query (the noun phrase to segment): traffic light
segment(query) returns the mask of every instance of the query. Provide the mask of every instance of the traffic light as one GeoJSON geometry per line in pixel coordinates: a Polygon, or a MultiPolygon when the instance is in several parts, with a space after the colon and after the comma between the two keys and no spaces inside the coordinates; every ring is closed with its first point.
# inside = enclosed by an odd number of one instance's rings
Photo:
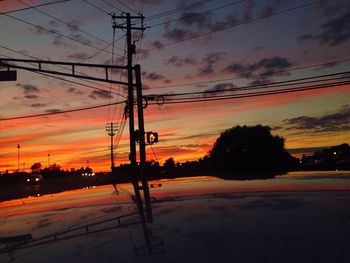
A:
{"type": "Polygon", "coordinates": [[[147,144],[153,144],[158,142],[158,133],[154,132],[147,132],[146,135],[146,140],[147,144]]]}

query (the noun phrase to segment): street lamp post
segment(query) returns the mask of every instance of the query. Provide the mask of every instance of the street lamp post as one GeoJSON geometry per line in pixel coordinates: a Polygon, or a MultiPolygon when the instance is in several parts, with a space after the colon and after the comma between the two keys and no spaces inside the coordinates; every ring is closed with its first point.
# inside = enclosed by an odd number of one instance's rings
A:
{"type": "Polygon", "coordinates": [[[21,149],[20,144],[17,145],[18,153],[18,171],[19,173],[20,165],[20,147],[21,149]]]}

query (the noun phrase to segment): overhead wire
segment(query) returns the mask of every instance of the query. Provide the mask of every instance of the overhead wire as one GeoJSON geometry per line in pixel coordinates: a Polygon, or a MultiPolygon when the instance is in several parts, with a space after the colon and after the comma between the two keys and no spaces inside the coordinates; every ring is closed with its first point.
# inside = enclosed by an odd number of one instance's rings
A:
{"type": "Polygon", "coordinates": [[[246,1],[247,0],[241,0],[239,1],[235,1],[231,3],[223,5],[218,7],[212,8],[202,12],[190,14],[190,15],[183,16],[179,18],[163,22],[155,24],[148,26],[151,28],[166,24],[168,24],[179,21],[202,15],[206,14],[210,14],[210,12],[224,8],[234,5],[242,3],[246,1]]]}
{"type": "Polygon", "coordinates": [[[116,10],[122,13],[124,12],[124,11],[115,6],[109,2],[105,0],[102,0],[102,2],[103,2],[111,7],[116,10]]]}
{"type": "MultiPolygon", "coordinates": [[[[104,104],[93,106],[86,107],[68,110],[62,110],[55,112],[46,113],[36,114],[26,115],[14,117],[10,117],[0,118],[0,121],[6,121],[13,120],[26,119],[31,118],[48,116],[61,114],[68,113],[78,112],[83,111],[101,108],[110,106],[109,102],[108,104],[104,104]]],[[[127,102],[125,101],[121,101],[117,103],[120,104],[127,102]]]]}
{"type": "MultiPolygon", "coordinates": [[[[34,73],[52,77],[53,78],[65,81],[76,84],[82,85],[86,87],[92,88],[98,90],[106,92],[108,92],[108,90],[106,90],[88,85],[75,81],[65,79],[65,78],[54,76],[53,75],[37,71],[33,71],[34,73]]],[[[17,50],[0,45],[0,48],[2,48],[18,54],[35,59],[39,59],[36,57],[17,50]]],[[[103,84],[97,83],[93,81],[87,80],[81,80],[88,83],[95,84],[95,85],[98,84],[99,86],[103,86],[107,88],[109,88],[109,87],[103,84]]],[[[60,65],[57,65],[55,66],[63,69],[67,70],[69,69],[65,67],[60,65]]],[[[12,58],[8,56],[7,56],[5,57],[12,58]]],[[[75,71],[79,73],[81,72],[75,71]]],[[[82,75],[86,75],[86,76],[88,75],[84,74],[82,75]]],[[[30,64],[32,63],[27,63],[30,64]]],[[[44,68],[46,67],[41,67],[44,68]]],[[[120,95],[123,96],[125,95],[120,95]]]]}
{"type": "Polygon", "coordinates": [[[136,10],[129,5],[128,5],[125,3],[119,0],[116,0],[117,2],[125,7],[136,14],[139,14],[139,11],[136,10]]]}
{"type": "Polygon", "coordinates": [[[169,15],[179,12],[196,7],[201,5],[204,3],[211,2],[214,0],[202,0],[204,1],[200,1],[186,5],[184,5],[180,7],[166,11],[156,14],[148,16],[144,21],[148,21],[156,19],[169,15]]]}
{"type": "MultiPolygon", "coordinates": [[[[247,78],[247,77],[238,76],[234,76],[236,77],[222,78],[211,80],[203,81],[186,83],[174,85],[168,85],[152,87],[152,89],[159,89],[170,88],[188,86],[198,85],[226,81],[238,79],[247,78]]],[[[350,61],[350,58],[344,58],[346,59],[336,60],[330,61],[322,63],[314,64],[298,67],[277,70],[271,75],[275,75],[286,72],[299,70],[304,69],[319,67],[326,66],[330,64],[336,64],[350,61]]],[[[248,76],[249,78],[254,77],[259,77],[259,74],[252,74],[248,76]]]]}
{"type": "Polygon", "coordinates": [[[55,1],[41,4],[25,8],[22,8],[8,11],[4,12],[0,12],[0,15],[8,14],[16,12],[24,11],[29,10],[35,8],[51,5],[61,3],[68,2],[72,0],[58,0],[60,1],[55,1]]]}
{"type": "MultiPolygon", "coordinates": [[[[227,30],[241,25],[250,23],[265,19],[274,16],[282,14],[296,10],[310,6],[326,1],[327,0],[317,0],[319,1],[315,1],[303,4],[293,7],[281,10],[276,12],[272,12],[268,14],[260,16],[260,17],[247,20],[237,23],[232,24],[224,27],[208,31],[209,32],[200,33],[196,35],[189,36],[175,41],[162,44],[162,48],[166,47],[183,42],[194,39],[202,37],[218,32],[227,30]]],[[[157,47],[154,47],[146,49],[146,51],[157,49],[157,47]]]]}
{"type": "Polygon", "coordinates": [[[234,87],[221,90],[209,90],[193,92],[174,93],[170,94],[161,94],[157,96],[164,96],[171,97],[175,96],[192,95],[200,95],[214,93],[220,93],[230,91],[235,91],[248,90],[265,88],[269,88],[294,85],[307,84],[323,81],[327,81],[343,79],[350,78],[350,75],[346,77],[341,75],[350,74],[350,71],[346,71],[342,72],[339,72],[331,74],[327,74],[309,77],[300,78],[268,83],[262,84],[248,85],[240,87],[234,87]],[[328,78],[336,76],[336,78],[328,78]],[[321,79],[323,78],[327,78],[329,79],[321,79]],[[304,81],[306,80],[312,80],[310,81],[304,81]]]}
{"type": "Polygon", "coordinates": [[[41,10],[37,8],[32,6],[21,0],[15,0],[18,2],[29,7],[33,7],[33,9],[40,13],[53,19],[60,22],[60,23],[65,24],[68,28],[72,28],[74,31],[78,31],[83,33],[89,36],[90,37],[94,38],[94,39],[105,43],[110,44],[109,42],[88,32],[79,28],[80,27],[73,27],[70,23],[66,22],[59,18],[41,10]]]}
{"type": "MultiPolygon", "coordinates": [[[[58,31],[50,29],[44,27],[33,23],[13,16],[8,14],[4,14],[4,16],[6,16],[23,23],[39,29],[49,33],[50,34],[58,35],[59,36],[63,38],[68,39],[74,42],[76,42],[78,43],[100,51],[103,52],[110,54],[111,52],[105,50],[101,48],[85,42],[75,38],[63,34],[58,32],[58,31]]],[[[123,55],[117,54],[114,55],[121,56],[123,55]]]]}
{"type": "MultiPolygon", "coordinates": [[[[167,104],[178,104],[189,103],[202,102],[213,101],[233,99],[238,99],[255,97],[262,96],[281,94],[296,92],[302,91],[306,91],[318,89],[331,88],[331,87],[348,85],[350,84],[350,80],[348,81],[322,84],[291,88],[287,89],[280,89],[267,91],[247,93],[230,95],[212,96],[192,98],[172,99],[165,102],[167,104]]],[[[155,105],[158,103],[154,102],[153,103],[149,103],[149,105],[155,105]]]]}
{"type": "Polygon", "coordinates": [[[86,0],[83,0],[83,1],[91,6],[105,14],[110,15],[110,13],[96,5],[86,0]]]}

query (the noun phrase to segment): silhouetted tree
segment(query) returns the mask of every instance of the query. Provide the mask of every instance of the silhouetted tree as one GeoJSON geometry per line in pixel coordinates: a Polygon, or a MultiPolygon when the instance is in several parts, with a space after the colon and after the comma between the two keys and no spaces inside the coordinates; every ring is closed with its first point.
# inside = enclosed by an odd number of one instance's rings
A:
{"type": "Polygon", "coordinates": [[[163,168],[167,170],[167,171],[171,171],[175,169],[175,162],[174,158],[170,157],[171,158],[166,159],[164,163],[163,168]]]}
{"type": "Polygon", "coordinates": [[[37,172],[41,172],[40,171],[42,167],[42,164],[39,162],[35,163],[31,166],[31,169],[33,173],[37,172]]]}
{"type": "Polygon", "coordinates": [[[226,171],[238,171],[267,172],[287,169],[288,163],[294,159],[290,155],[284,148],[284,139],[279,136],[275,136],[271,134],[271,128],[267,126],[257,125],[255,126],[236,126],[223,132],[216,141],[210,153],[210,160],[214,169],[226,171]]]}

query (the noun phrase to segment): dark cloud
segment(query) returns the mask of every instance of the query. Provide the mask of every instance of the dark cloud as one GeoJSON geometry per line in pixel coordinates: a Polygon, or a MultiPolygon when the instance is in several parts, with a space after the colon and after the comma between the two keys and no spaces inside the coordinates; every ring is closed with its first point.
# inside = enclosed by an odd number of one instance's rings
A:
{"type": "Polygon", "coordinates": [[[139,59],[145,59],[149,57],[150,55],[150,51],[145,49],[141,49],[141,48],[137,50],[137,55],[139,59]]]}
{"type": "Polygon", "coordinates": [[[49,109],[44,112],[49,113],[58,113],[62,111],[59,109],[49,109]]]}
{"type": "Polygon", "coordinates": [[[268,83],[270,78],[274,75],[282,76],[291,74],[286,70],[292,66],[292,63],[288,59],[276,56],[271,58],[264,58],[257,62],[252,64],[232,63],[221,71],[233,73],[240,77],[245,78],[251,78],[255,79],[255,84],[264,84],[268,83]]]}
{"type": "Polygon", "coordinates": [[[321,24],[319,30],[320,32],[316,34],[312,34],[312,33],[301,35],[299,38],[300,41],[316,41],[322,45],[327,45],[333,47],[343,43],[347,41],[350,37],[350,9],[343,14],[331,19],[326,22],[321,24]]]}
{"type": "Polygon", "coordinates": [[[51,20],[50,22],[49,20],[49,26],[52,28],[58,28],[59,27],[59,23],[55,20],[51,20]]]}
{"type": "Polygon", "coordinates": [[[23,90],[24,94],[24,98],[31,100],[34,100],[39,98],[39,96],[35,94],[40,93],[40,89],[36,86],[29,84],[17,84],[16,86],[20,87],[23,90]]]}
{"type": "Polygon", "coordinates": [[[78,60],[79,61],[86,60],[90,57],[89,56],[86,52],[75,52],[77,53],[73,53],[67,56],[68,59],[78,60]]]}
{"type": "Polygon", "coordinates": [[[205,76],[214,73],[214,68],[217,62],[218,62],[223,59],[226,54],[225,52],[213,52],[215,53],[210,53],[205,56],[202,60],[203,64],[203,66],[198,69],[198,76],[205,76]]]}
{"type": "Polygon", "coordinates": [[[143,73],[145,76],[145,78],[151,81],[153,81],[160,80],[166,78],[162,75],[154,72],[150,73],[147,74],[143,73]]]}
{"type": "Polygon", "coordinates": [[[188,38],[197,36],[198,34],[195,33],[188,29],[172,28],[174,29],[167,29],[164,34],[163,37],[164,37],[170,40],[175,41],[179,41],[188,38]]]}
{"type": "Polygon", "coordinates": [[[162,49],[163,48],[163,44],[159,41],[156,41],[152,42],[150,46],[158,49],[162,49]]]}
{"type": "Polygon", "coordinates": [[[109,99],[113,98],[113,97],[110,92],[101,90],[95,90],[93,91],[92,91],[88,97],[89,97],[95,100],[100,99],[109,99]]]}
{"type": "Polygon", "coordinates": [[[80,28],[82,24],[79,20],[73,19],[71,21],[67,22],[67,28],[72,31],[74,32],[80,30],[80,28]]]}
{"type": "Polygon", "coordinates": [[[219,93],[223,93],[229,90],[232,91],[232,89],[236,88],[238,87],[231,83],[220,83],[210,88],[205,90],[207,92],[215,92],[216,94],[219,93]]]}
{"type": "Polygon", "coordinates": [[[53,45],[62,47],[66,48],[70,48],[73,46],[69,44],[63,40],[62,41],[62,37],[58,36],[55,36],[54,40],[52,42],[53,45]]]}
{"type": "Polygon", "coordinates": [[[33,99],[34,100],[39,98],[40,97],[34,94],[27,94],[29,95],[25,95],[24,98],[29,99],[33,99]]]}
{"type": "Polygon", "coordinates": [[[78,34],[71,34],[68,36],[76,41],[81,42],[87,45],[92,45],[92,41],[83,37],[82,35],[78,34]]]}
{"type": "Polygon", "coordinates": [[[49,106],[47,104],[43,103],[33,103],[35,104],[31,104],[30,107],[37,108],[39,108],[49,106]]]}
{"type": "Polygon", "coordinates": [[[318,71],[329,68],[334,68],[335,66],[340,64],[342,62],[329,62],[331,63],[327,63],[321,66],[314,69],[316,71],[318,71]]]}
{"type": "Polygon", "coordinates": [[[315,132],[339,132],[350,131],[350,105],[344,105],[341,109],[336,112],[331,114],[327,114],[319,117],[305,116],[299,116],[291,119],[287,119],[283,121],[289,130],[299,130],[315,132]]]}
{"type": "Polygon", "coordinates": [[[183,12],[180,16],[180,18],[179,18],[182,24],[186,26],[190,26],[194,25],[199,29],[205,29],[211,26],[211,19],[212,21],[210,14],[206,13],[187,12],[183,12]]]}
{"type": "Polygon", "coordinates": [[[185,65],[194,65],[198,64],[198,63],[197,59],[193,56],[190,55],[186,57],[182,58],[176,55],[171,57],[167,60],[165,62],[166,65],[172,65],[176,67],[181,67],[185,65]]]}
{"type": "Polygon", "coordinates": [[[71,87],[67,89],[67,92],[70,93],[78,95],[82,95],[83,93],[84,92],[80,91],[73,87],[71,87]]]}
{"type": "Polygon", "coordinates": [[[43,27],[37,26],[39,27],[35,27],[30,29],[34,34],[39,35],[52,35],[60,33],[57,29],[53,28],[47,28],[47,29],[43,27]]]}
{"type": "Polygon", "coordinates": [[[245,2],[245,6],[243,15],[242,20],[245,21],[249,21],[253,18],[252,17],[253,10],[256,4],[254,0],[248,0],[245,2]]]}
{"type": "Polygon", "coordinates": [[[257,46],[253,48],[254,51],[258,51],[264,49],[264,47],[262,46],[257,46]]]}

